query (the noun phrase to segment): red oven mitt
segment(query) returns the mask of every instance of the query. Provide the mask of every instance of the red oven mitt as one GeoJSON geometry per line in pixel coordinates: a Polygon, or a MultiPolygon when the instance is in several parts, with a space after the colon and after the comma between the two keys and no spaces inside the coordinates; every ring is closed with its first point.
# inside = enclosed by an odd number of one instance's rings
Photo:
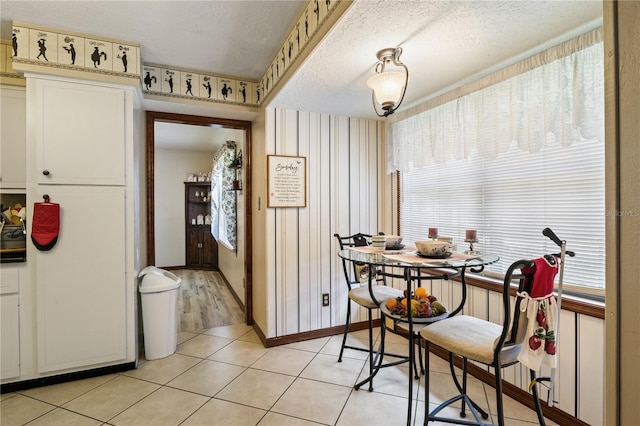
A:
{"type": "Polygon", "coordinates": [[[47,251],[52,249],[55,245],[58,239],[60,224],[60,204],[48,202],[48,197],[46,202],[34,203],[33,217],[32,221],[31,238],[34,245],[41,251],[47,251]]]}

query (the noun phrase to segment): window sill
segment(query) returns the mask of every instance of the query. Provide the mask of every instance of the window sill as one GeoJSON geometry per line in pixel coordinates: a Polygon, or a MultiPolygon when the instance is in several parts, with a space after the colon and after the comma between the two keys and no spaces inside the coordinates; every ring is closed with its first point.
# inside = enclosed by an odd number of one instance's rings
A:
{"type": "MultiPolygon", "coordinates": [[[[601,319],[605,318],[605,303],[573,295],[568,295],[563,292],[561,304],[561,309],[601,319]]],[[[465,274],[467,285],[484,289],[496,292],[502,292],[503,283],[501,280],[477,274],[465,274]]],[[[514,297],[516,292],[513,286],[511,292],[514,297]]],[[[460,278],[453,278],[453,280],[460,281],[460,278]]]]}

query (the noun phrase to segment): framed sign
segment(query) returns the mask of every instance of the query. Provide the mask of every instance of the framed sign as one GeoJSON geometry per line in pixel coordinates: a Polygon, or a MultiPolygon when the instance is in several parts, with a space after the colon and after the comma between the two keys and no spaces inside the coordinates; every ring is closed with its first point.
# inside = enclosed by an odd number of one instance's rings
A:
{"type": "Polygon", "coordinates": [[[267,162],[268,194],[268,208],[306,207],[306,157],[289,156],[267,155],[267,162]]]}

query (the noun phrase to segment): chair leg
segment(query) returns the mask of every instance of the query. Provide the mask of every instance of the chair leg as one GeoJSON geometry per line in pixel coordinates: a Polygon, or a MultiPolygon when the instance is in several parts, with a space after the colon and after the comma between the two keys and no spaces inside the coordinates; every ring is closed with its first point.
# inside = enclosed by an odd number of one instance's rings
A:
{"type": "MultiPolygon", "coordinates": [[[[467,370],[468,362],[467,358],[463,357],[462,360],[462,388],[461,392],[463,395],[467,395],[467,370]]],[[[465,399],[462,399],[462,402],[460,414],[461,417],[466,417],[466,403],[465,399]]],[[[451,358],[451,354],[450,352],[450,356],[451,358]]]]}
{"type": "Polygon", "coordinates": [[[346,343],[348,333],[350,324],[350,320],[351,302],[352,301],[348,300],[347,314],[346,319],[345,329],[344,330],[342,343],[339,355],[338,362],[341,362],[346,343]]]}
{"type": "MultiPolygon", "coordinates": [[[[374,368],[374,361],[373,338],[373,332],[372,313],[372,309],[367,309],[368,313],[368,326],[369,348],[369,375],[372,376],[374,368]]],[[[369,391],[372,392],[373,390],[373,383],[372,385],[373,379],[369,383],[369,391]]]]}
{"type": "Polygon", "coordinates": [[[424,363],[425,367],[425,401],[424,420],[423,424],[427,425],[429,421],[429,406],[430,384],[430,366],[429,345],[429,341],[425,340],[425,355],[424,359],[425,359],[424,363]]]}
{"type": "Polygon", "coordinates": [[[498,426],[505,426],[504,419],[504,414],[502,394],[502,385],[501,372],[501,368],[499,365],[495,367],[495,381],[496,379],[495,385],[497,406],[498,422],[498,426]]]}
{"type": "Polygon", "coordinates": [[[531,383],[535,383],[532,388],[532,393],[535,407],[539,423],[540,426],[544,426],[546,425],[542,410],[542,408],[539,397],[537,388],[536,377],[536,372],[530,369],[530,373],[531,383]]]}

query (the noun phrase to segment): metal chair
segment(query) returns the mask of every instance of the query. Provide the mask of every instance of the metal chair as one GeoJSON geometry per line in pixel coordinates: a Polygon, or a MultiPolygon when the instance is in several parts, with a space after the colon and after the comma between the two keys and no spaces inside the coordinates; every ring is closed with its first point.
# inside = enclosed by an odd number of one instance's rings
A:
{"type": "MultiPolygon", "coordinates": [[[[347,312],[343,338],[338,361],[341,363],[344,350],[347,349],[369,352],[369,372],[371,376],[374,370],[373,327],[373,310],[379,309],[379,307],[372,298],[368,286],[368,282],[369,274],[376,274],[371,278],[377,282],[371,287],[375,298],[379,301],[385,301],[390,298],[398,297],[403,295],[403,291],[390,287],[386,287],[386,281],[383,276],[378,277],[378,271],[367,271],[368,265],[364,264],[359,264],[342,259],[343,270],[348,290],[349,303],[347,307],[347,312]],[[368,348],[347,345],[347,337],[351,322],[351,301],[367,309],[368,321],[368,348]],[[352,263],[352,274],[349,273],[349,268],[346,263],[352,263]]],[[[360,233],[344,237],[336,233],[334,236],[337,240],[341,250],[351,247],[365,246],[368,245],[367,239],[372,236],[360,233]]],[[[369,390],[373,391],[371,380],[369,383],[369,390]]]]}
{"type": "MultiPolygon", "coordinates": [[[[503,307],[504,317],[501,325],[466,315],[455,316],[432,324],[422,329],[420,333],[425,343],[425,364],[427,371],[425,382],[425,425],[430,421],[439,421],[470,425],[484,425],[482,419],[487,419],[489,415],[470,399],[466,392],[468,359],[494,368],[498,422],[500,426],[504,425],[501,369],[519,362],[517,358],[526,335],[527,319],[526,312],[521,312],[520,307],[523,297],[517,294],[512,307],[510,291],[512,281],[518,280],[518,293],[531,291],[534,274],[532,270],[533,260],[520,260],[513,263],[509,268],[503,282],[503,307]],[[429,349],[431,343],[449,352],[451,374],[460,394],[445,401],[429,413],[429,349]],[[465,406],[468,406],[474,417],[476,422],[439,417],[438,413],[446,407],[462,399],[461,417],[466,417],[465,406]],[[455,374],[453,362],[454,354],[462,357],[462,385],[455,374]]],[[[534,398],[537,402],[537,393],[534,387],[534,398]]]]}

